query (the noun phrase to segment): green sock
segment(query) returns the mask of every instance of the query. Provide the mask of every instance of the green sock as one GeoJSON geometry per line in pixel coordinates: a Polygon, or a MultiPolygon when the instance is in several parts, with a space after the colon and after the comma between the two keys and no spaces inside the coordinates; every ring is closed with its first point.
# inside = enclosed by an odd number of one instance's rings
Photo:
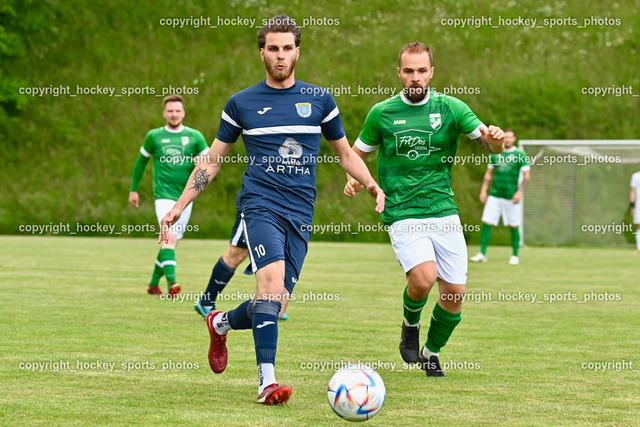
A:
{"type": "Polygon", "coordinates": [[[481,245],[480,252],[484,255],[486,255],[486,251],[490,240],[492,227],[489,225],[483,223],[481,229],[481,245]]]}
{"type": "Polygon", "coordinates": [[[410,298],[407,293],[408,286],[404,289],[403,298],[403,307],[404,317],[409,325],[416,325],[420,320],[421,313],[422,309],[427,302],[428,296],[421,301],[415,301],[410,298]]]}
{"type": "Polygon", "coordinates": [[[166,277],[167,281],[169,285],[176,282],[175,275],[176,269],[176,265],[175,250],[166,248],[165,249],[161,249],[160,254],[161,262],[163,266],[163,271],[166,277]]]}
{"type": "Polygon", "coordinates": [[[161,278],[164,274],[162,267],[159,265],[162,263],[161,258],[161,250],[160,250],[157,257],[155,261],[154,270],[152,276],[151,283],[150,281],[150,286],[155,286],[159,285],[159,282],[161,278]]]}
{"type": "Polygon", "coordinates": [[[461,313],[450,313],[441,308],[437,302],[434,307],[426,345],[427,349],[435,353],[440,353],[441,348],[445,346],[452,333],[455,328],[461,321],[461,313]]]}
{"type": "Polygon", "coordinates": [[[514,227],[516,228],[511,228],[511,245],[513,250],[513,254],[514,256],[518,256],[518,252],[520,240],[519,227],[514,227]]]}

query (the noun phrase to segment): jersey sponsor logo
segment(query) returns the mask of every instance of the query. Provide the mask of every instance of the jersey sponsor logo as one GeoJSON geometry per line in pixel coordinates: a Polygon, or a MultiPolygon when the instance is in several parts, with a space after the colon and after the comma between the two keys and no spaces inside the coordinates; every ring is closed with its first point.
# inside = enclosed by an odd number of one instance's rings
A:
{"type": "Polygon", "coordinates": [[[189,137],[187,136],[182,136],[181,139],[183,147],[184,145],[188,145],[189,143],[189,137]]]}
{"type": "Polygon", "coordinates": [[[437,130],[441,127],[441,114],[439,113],[434,113],[429,115],[430,120],[430,124],[432,128],[432,129],[437,130]]]}
{"type": "Polygon", "coordinates": [[[431,147],[431,136],[434,132],[414,129],[400,131],[395,133],[396,141],[396,155],[408,157],[410,160],[414,160],[422,156],[427,156],[431,154],[431,152],[440,150],[440,147],[431,147]]]}
{"type": "Polygon", "coordinates": [[[161,143],[169,143],[170,141],[170,139],[163,139],[162,138],[161,143]]]}
{"type": "Polygon", "coordinates": [[[297,103],[295,104],[296,110],[297,112],[300,117],[306,118],[310,117],[312,112],[311,103],[297,103]]]}
{"type": "Polygon", "coordinates": [[[295,139],[291,138],[287,138],[284,142],[280,147],[278,151],[280,156],[287,162],[287,160],[293,160],[297,159],[301,157],[303,153],[303,149],[300,143],[298,143],[295,139]]]}
{"type": "Polygon", "coordinates": [[[163,147],[163,152],[164,156],[173,157],[178,157],[183,155],[184,153],[182,147],[170,146],[166,146],[168,147],[163,147]]]}
{"type": "Polygon", "coordinates": [[[274,163],[280,161],[284,164],[279,164],[273,165],[271,160],[270,160],[265,172],[310,175],[310,171],[308,166],[302,164],[299,160],[303,154],[303,149],[302,145],[292,138],[287,138],[282,145],[278,148],[279,159],[273,159],[274,163]]]}
{"type": "Polygon", "coordinates": [[[393,124],[395,125],[406,124],[406,120],[394,120],[393,124]]]}
{"type": "Polygon", "coordinates": [[[297,282],[297,278],[293,277],[291,277],[291,279],[292,283],[296,284],[295,283],[297,282]]]}
{"type": "Polygon", "coordinates": [[[256,112],[261,115],[262,115],[266,113],[268,111],[272,109],[272,107],[265,107],[261,110],[256,112]]]}

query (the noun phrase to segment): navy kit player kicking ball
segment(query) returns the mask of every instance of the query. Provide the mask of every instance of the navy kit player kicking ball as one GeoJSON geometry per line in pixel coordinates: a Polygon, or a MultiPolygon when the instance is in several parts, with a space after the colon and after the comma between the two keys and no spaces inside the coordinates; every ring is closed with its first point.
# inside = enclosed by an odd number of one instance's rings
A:
{"type": "Polygon", "coordinates": [[[232,329],[252,329],[259,375],[258,403],[271,405],[286,402],[292,393],[291,386],[277,384],[274,372],[278,333],[278,314],[286,304],[300,273],[310,237],[308,227],[312,222],[316,194],[315,172],[322,134],[339,158],[340,165],[364,186],[376,201],[376,212],[384,210],[384,194],[370,174],[365,164],[351,149],[342,126],[338,108],[332,96],[318,87],[295,79],[294,70],[299,54],[300,30],[289,16],[281,15],[271,19],[258,33],[259,52],[266,69],[266,79],[233,95],[224,108],[217,136],[211,146],[207,159],[194,170],[184,191],[174,207],[162,220],[161,241],[166,238],[165,229],[178,220],[183,209],[200,194],[220,170],[222,160],[241,133],[249,160],[243,176],[241,192],[241,228],[245,237],[251,263],[248,270],[256,275],[257,287],[254,300],[246,301],[227,313],[212,309],[206,319],[210,335],[209,364],[214,373],[223,373],[227,364],[226,333],[232,329]]]}

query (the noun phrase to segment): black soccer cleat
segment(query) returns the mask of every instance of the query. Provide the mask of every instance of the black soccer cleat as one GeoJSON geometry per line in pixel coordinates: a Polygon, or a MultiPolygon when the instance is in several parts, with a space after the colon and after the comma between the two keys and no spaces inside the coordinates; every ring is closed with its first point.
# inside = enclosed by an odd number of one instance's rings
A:
{"type": "Polygon", "coordinates": [[[421,369],[425,370],[427,377],[446,377],[440,365],[438,356],[433,355],[427,360],[421,353],[419,356],[419,362],[421,365],[421,369]]]}
{"type": "Polygon", "coordinates": [[[416,363],[419,359],[419,329],[420,325],[410,326],[405,325],[403,321],[401,339],[399,347],[401,355],[404,361],[408,363],[416,363]]]}

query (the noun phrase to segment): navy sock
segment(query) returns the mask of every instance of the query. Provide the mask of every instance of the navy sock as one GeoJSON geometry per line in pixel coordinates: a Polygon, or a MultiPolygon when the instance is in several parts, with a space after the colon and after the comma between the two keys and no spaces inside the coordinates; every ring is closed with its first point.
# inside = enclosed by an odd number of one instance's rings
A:
{"type": "Polygon", "coordinates": [[[228,311],[228,319],[230,327],[235,330],[250,329],[252,328],[253,306],[253,300],[249,300],[242,303],[235,309],[228,311]]]}
{"type": "Polygon", "coordinates": [[[235,270],[228,266],[221,257],[214,267],[207,287],[205,292],[201,298],[200,301],[203,306],[211,307],[215,307],[215,302],[217,297],[223,290],[234,274],[235,270]]]}
{"type": "Polygon", "coordinates": [[[275,361],[278,333],[278,316],[281,306],[280,302],[271,300],[261,299],[256,301],[253,312],[252,326],[255,346],[257,363],[270,363],[275,365],[275,361]]]}

